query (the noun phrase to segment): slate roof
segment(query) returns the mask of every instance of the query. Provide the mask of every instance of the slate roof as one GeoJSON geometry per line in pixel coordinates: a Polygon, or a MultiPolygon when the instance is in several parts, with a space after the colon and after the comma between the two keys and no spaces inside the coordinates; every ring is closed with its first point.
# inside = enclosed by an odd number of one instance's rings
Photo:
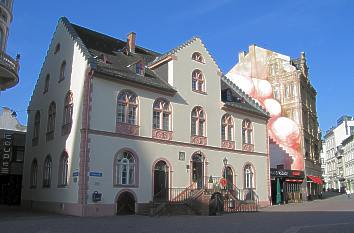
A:
{"type": "Polygon", "coordinates": [[[268,118],[270,117],[269,113],[252,98],[248,95],[236,85],[229,79],[225,76],[223,75],[221,78],[221,84],[222,90],[224,90],[228,89],[232,91],[232,95],[233,99],[231,101],[226,99],[227,98],[222,98],[222,100],[226,106],[227,106],[243,110],[254,113],[261,116],[268,118]]]}
{"type": "Polygon", "coordinates": [[[80,26],[71,23],[64,17],[59,20],[66,26],[66,27],[73,38],[80,46],[92,69],[99,73],[121,80],[139,84],[145,86],[147,86],[173,94],[177,91],[153,71],[146,67],[145,68],[145,74],[143,75],[136,74],[134,67],[129,67],[140,61],[144,61],[145,66],[152,61],[161,55],[161,54],[139,46],[136,46],[135,53],[130,53],[128,54],[124,53],[126,46],[126,42],[80,26]]]}

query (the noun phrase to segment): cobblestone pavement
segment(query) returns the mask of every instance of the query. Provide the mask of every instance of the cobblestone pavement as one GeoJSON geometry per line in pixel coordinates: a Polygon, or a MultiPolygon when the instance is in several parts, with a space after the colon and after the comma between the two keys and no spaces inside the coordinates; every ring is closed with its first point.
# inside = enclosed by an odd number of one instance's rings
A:
{"type": "Polygon", "coordinates": [[[82,217],[62,216],[53,214],[37,213],[22,211],[14,207],[0,207],[0,233],[75,233],[82,232],[87,233],[96,232],[113,233],[117,232],[128,233],[161,233],[165,232],[172,233],[176,232],[187,233],[195,233],[199,232],[208,233],[231,232],[290,233],[303,233],[307,232],[330,233],[354,233],[354,196],[349,200],[346,195],[341,195],[321,200],[317,200],[310,202],[269,207],[264,209],[257,213],[246,213],[217,216],[174,216],[170,217],[126,216],[98,217],[82,217]]]}

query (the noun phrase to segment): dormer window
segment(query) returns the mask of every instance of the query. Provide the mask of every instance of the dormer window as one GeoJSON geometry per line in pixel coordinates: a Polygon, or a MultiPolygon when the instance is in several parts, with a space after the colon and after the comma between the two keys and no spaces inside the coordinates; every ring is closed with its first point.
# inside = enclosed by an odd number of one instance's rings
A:
{"type": "Polygon", "coordinates": [[[192,59],[195,61],[200,62],[198,63],[203,63],[204,65],[205,61],[202,55],[198,52],[194,52],[192,55],[192,59]]]}
{"type": "Polygon", "coordinates": [[[140,62],[136,63],[135,67],[136,71],[136,74],[144,76],[145,70],[144,64],[141,60],[140,62]]]}

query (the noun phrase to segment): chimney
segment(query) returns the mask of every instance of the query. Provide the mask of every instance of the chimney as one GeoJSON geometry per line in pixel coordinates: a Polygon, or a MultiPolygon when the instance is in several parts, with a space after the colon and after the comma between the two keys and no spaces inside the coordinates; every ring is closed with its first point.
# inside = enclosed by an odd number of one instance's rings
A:
{"type": "Polygon", "coordinates": [[[243,62],[243,60],[245,56],[245,52],[244,51],[240,51],[242,52],[239,52],[238,56],[238,60],[239,62],[243,62]]]}
{"type": "Polygon", "coordinates": [[[128,34],[127,41],[127,47],[129,52],[131,53],[135,53],[135,45],[136,33],[134,32],[132,32],[128,34]]]}

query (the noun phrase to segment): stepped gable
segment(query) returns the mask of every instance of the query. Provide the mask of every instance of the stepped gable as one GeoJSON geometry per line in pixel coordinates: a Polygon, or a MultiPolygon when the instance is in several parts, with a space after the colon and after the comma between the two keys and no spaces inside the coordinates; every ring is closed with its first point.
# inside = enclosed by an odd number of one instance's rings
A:
{"type": "Polygon", "coordinates": [[[229,79],[225,76],[223,75],[222,74],[221,79],[222,90],[230,89],[232,92],[233,99],[231,101],[226,98],[222,98],[222,100],[227,106],[236,108],[244,110],[250,112],[254,113],[263,117],[270,118],[270,114],[252,98],[243,91],[229,79]]]}
{"type": "Polygon", "coordinates": [[[112,78],[135,83],[164,91],[172,94],[176,93],[176,90],[161,78],[153,71],[146,66],[147,64],[155,59],[162,54],[137,46],[136,45],[135,52],[127,52],[127,42],[109,36],[71,23],[64,17],[59,20],[66,26],[66,27],[74,40],[78,43],[84,55],[88,61],[92,69],[99,73],[103,74],[112,78]],[[141,61],[145,64],[145,70],[144,75],[136,74],[135,70],[131,67],[141,61]]]}

